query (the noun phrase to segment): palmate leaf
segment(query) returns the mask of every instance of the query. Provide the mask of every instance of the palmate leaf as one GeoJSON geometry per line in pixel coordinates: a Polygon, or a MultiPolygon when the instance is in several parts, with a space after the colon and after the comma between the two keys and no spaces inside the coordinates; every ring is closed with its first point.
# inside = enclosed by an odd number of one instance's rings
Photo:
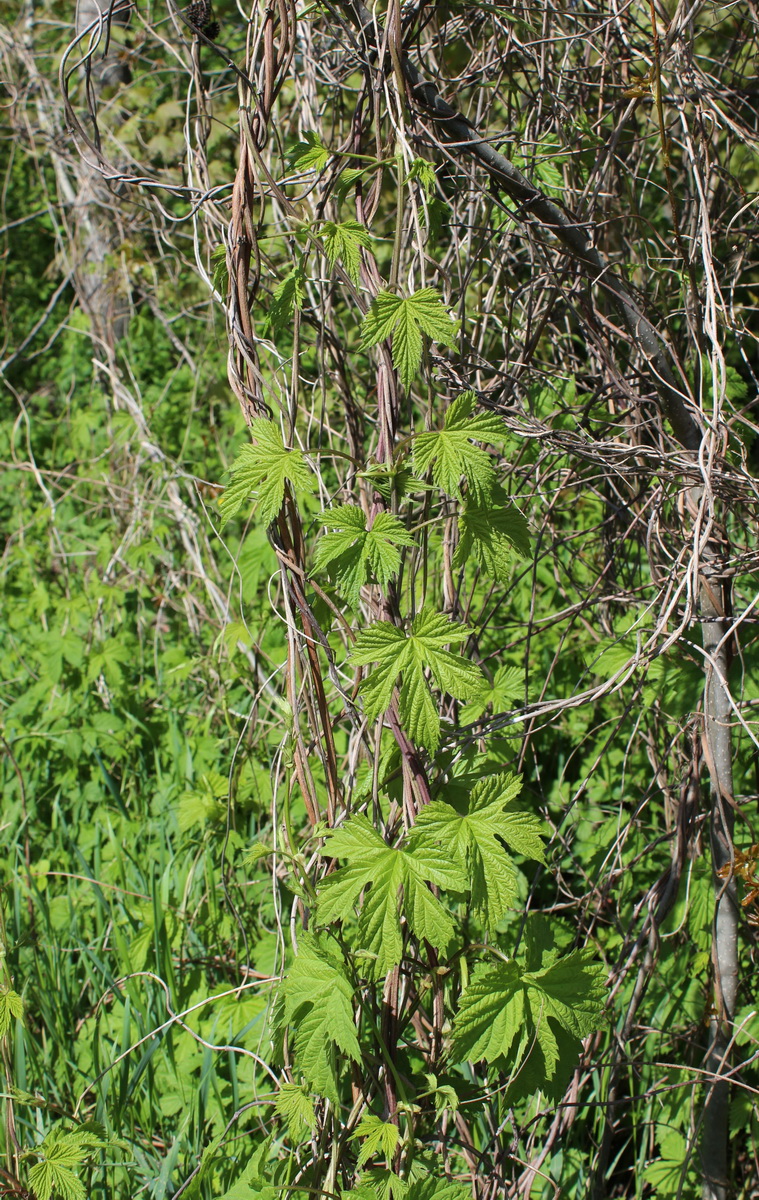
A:
{"type": "Polygon", "coordinates": [[[38,1200],[49,1200],[54,1193],[60,1195],[66,1200],[86,1200],[87,1194],[85,1186],[72,1170],[50,1159],[46,1159],[32,1167],[29,1172],[29,1187],[38,1200]]]}
{"type": "Polygon", "coordinates": [[[316,569],[328,568],[336,576],[338,587],[352,606],[358,606],[361,587],[373,576],[384,589],[399,569],[401,560],[399,548],[412,545],[413,540],[397,517],[385,512],[377,513],[370,530],[366,526],[366,517],[362,509],[353,505],[343,505],[320,514],[319,522],[334,529],[317,543],[314,560],[316,569]]]}
{"type": "Polygon", "coordinates": [[[368,349],[393,336],[392,351],[393,362],[406,389],[410,387],[421,363],[423,346],[422,334],[444,345],[454,346],[459,324],[446,309],[437,290],[429,287],[419,290],[406,299],[384,290],[375,296],[362,324],[361,344],[364,349],[368,349]]]}
{"type": "Polygon", "coordinates": [[[419,183],[425,194],[429,198],[433,193],[437,182],[435,169],[433,164],[427,160],[420,158],[415,158],[411,166],[411,168],[404,182],[404,186],[415,181],[419,183]]]}
{"type": "Polygon", "coordinates": [[[513,707],[513,702],[523,703],[525,695],[525,669],[509,666],[501,666],[495,670],[492,684],[475,700],[466,705],[461,714],[462,723],[469,724],[479,720],[488,707],[494,713],[501,713],[513,707]]]}
{"type": "Polygon", "coordinates": [[[455,804],[437,799],[420,811],[410,839],[411,849],[434,846],[459,867],[467,880],[473,910],[491,931],[513,903],[517,894],[517,870],[501,842],[506,841],[517,853],[545,862],[541,832],[541,823],[534,815],[512,807],[512,802],[521,788],[521,779],[509,774],[499,774],[482,779],[455,804]]]}
{"type": "Polygon", "coordinates": [[[262,418],[253,418],[250,429],[253,444],[245,446],[231,468],[231,482],[222,495],[219,504],[222,514],[222,530],[251,496],[255,498],[259,518],[267,525],[273,520],[282,506],[286,484],[296,493],[311,490],[313,482],[310,470],[300,450],[286,448],[279,427],[272,421],[262,418]]]}
{"type": "Polygon", "coordinates": [[[408,1182],[392,1171],[387,1169],[374,1167],[366,1169],[362,1174],[358,1183],[355,1187],[341,1193],[342,1200],[407,1200],[410,1191],[408,1182]]]}
{"type": "Polygon", "coordinates": [[[417,1179],[410,1187],[407,1196],[407,1200],[470,1200],[471,1194],[471,1186],[442,1179],[427,1176],[421,1179],[417,1179]]]}
{"type": "Polygon", "coordinates": [[[395,1124],[383,1122],[377,1115],[369,1113],[363,1116],[361,1121],[355,1131],[351,1136],[351,1140],[364,1139],[358,1155],[357,1166],[360,1170],[370,1158],[381,1153],[386,1159],[391,1160],[400,1141],[400,1132],[395,1124]]]}
{"type": "Polygon", "coordinates": [[[461,997],[458,1011],[454,1019],[450,1053],[454,1062],[486,1060],[489,1064],[509,1057],[515,1067],[518,1063],[524,1087],[552,1091],[552,1081],[574,1067],[581,1040],[599,1026],[605,994],[603,965],[592,961],[590,952],[582,950],[570,953],[540,972],[526,973],[514,961],[477,967],[461,997]]]}
{"type": "Polygon", "coordinates": [[[454,932],[452,917],[427,887],[429,882],[461,892],[465,885],[465,879],[459,868],[435,847],[425,847],[413,854],[387,845],[365,816],[359,813],[347,821],[345,825],[330,834],[325,853],[346,861],[346,865],[327,877],[319,887],[316,915],[318,925],[350,919],[358,907],[358,948],[371,960],[367,974],[375,978],[382,977],[402,959],[403,945],[400,916],[402,911],[413,933],[420,939],[425,939],[441,951],[446,948],[454,932]]]}
{"type": "Polygon", "coordinates": [[[353,220],[340,223],[327,221],[322,224],[321,237],[331,270],[339,259],[352,282],[357,286],[359,282],[361,259],[361,248],[369,249],[371,242],[371,235],[365,226],[353,220]]]}
{"type": "Polygon", "coordinates": [[[353,1018],[353,988],[345,973],[341,959],[322,940],[306,934],[301,936],[297,955],[282,984],[284,1020],[294,1033],[294,1063],[313,1090],[336,1104],[339,1100],[336,1067],[336,1050],[356,1061],[360,1061],[360,1050],[353,1018]]]}
{"type": "Polygon", "coordinates": [[[482,449],[474,445],[471,439],[488,442],[502,438],[504,433],[503,421],[493,413],[483,413],[473,416],[476,397],[472,391],[461,393],[445,413],[443,430],[423,432],[415,437],[413,445],[414,472],[422,478],[431,467],[434,484],[453,498],[462,499],[460,485],[462,477],[466,478],[469,493],[480,504],[485,504],[493,489],[495,481],[495,469],[489,455],[482,449]]]}
{"type": "Polygon", "coordinates": [[[108,1143],[90,1128],[82,1127],[63,1133],[59,1127],[52,1130],[33,1153],[42,1159],[29,1170],[29,1185],[38,1200],[49,1200],[53,1194],[58,1194],[66,1200],[86,1200],[87,1190],[75,1172],[84,1165],[95,1150],[105,1147],[108,1143]]]}
{"type": "Polygon", "coordinates": [[[485,683],[481,668],[444,648],[448,644],[462,642],[470,632],[468,628],[426,607],[415,618],[408,633],[387,622],[377,622],[357,635],[349,660],[355,667],[377,664],[360,686],[367,718],[371,721],[387,710],[391,703],[396,683],[401,676],[399,709],[402,722],[413,740],[434,752],[440,741],[440,720],[437,706],[432,697],[425,673],[428,669],[439,689],[459,699],[472,700],[484,690],[485,683]]]}
{"type": "Polygon", "coordinates": [[[296,144],[288,154],[289,162],[294,169],[302,171],[312,169],[320,171],[326,166],[330,156],[330,151],[324,146],[315,132],[309,131],[304,134],[304,140],[296,144]]]}
{"type": "Polygon", "coordinates": [[[456,569],[463,568],[472,555],[487,575],[507,583],[514,552],[527,556],[530,552],[529,532],[526,519],[511,501],[504,489],[495,483],[489,501],[468,501],[462,508],[459,518],[459,542],[454,555],[453,564],[456,569]]]}
{"type": "Polygon", "coordinates": [[[298,1084],[286,1083],[280,1087],[275,1104],[275,1112],[286,1121],[291,1142],[296,1144],[313,1131],[316,1123],[314,1104],[310,1096],[298,1084]]]}

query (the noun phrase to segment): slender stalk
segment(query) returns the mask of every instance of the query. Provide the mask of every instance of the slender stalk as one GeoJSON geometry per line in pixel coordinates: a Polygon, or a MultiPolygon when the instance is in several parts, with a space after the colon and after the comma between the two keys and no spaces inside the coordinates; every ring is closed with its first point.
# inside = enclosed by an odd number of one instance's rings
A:
{"type": "Polygon", "coordinates": [[[730,1030],[735,1011],[738,980],[738,911],[734,879],[723,882],[716,872],[734,862],[733,833],[734,820],[731,730],[732,714],[727,683],[731,646],[729,584],[706,578],[702,583],[700,596],[704,650],[707,657],[707,672],[704,700],[704,750],[710,777],[710,837],[716,901],[713,929],[712,955],[714,975],[714,1005],[710,1023],[706,1065],[710,1078],[704,1102],[701,1155],[704,1200],[727,1200],[730,1193],[729,1176],[729,1112],[730,1084],[725,1077],[730,1061],[730,1030]]]}

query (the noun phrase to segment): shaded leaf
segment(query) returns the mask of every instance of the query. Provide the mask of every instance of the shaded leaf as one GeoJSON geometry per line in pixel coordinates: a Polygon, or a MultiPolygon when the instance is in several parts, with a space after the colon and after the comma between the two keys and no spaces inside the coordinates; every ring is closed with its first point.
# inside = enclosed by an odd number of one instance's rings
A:
{"type": "Polygon", "coordinates": [[[489,502],[467,501],[462,508],[459,518],[459,542],[452,562],[456,569],[462,569],[472,555],[487,575],[507,582],[514,553],[527,556],[531,553],[527,521],[502,488],[495,484],[489,502]]]}

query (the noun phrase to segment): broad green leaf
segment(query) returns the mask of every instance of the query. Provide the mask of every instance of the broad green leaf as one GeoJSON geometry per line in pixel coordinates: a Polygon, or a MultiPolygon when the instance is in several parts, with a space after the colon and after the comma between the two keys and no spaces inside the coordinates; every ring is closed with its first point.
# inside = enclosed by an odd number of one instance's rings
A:
{"type": "Polygon", "coordinates": [[[268,525],[274,519],[282,505],[287,484],[296,493],[311,490],[313,483],[310,470],[300,450],[285,448],[279,427],[265,418],[253,418],[250,431],[254,444],[245,446],[231,468],[231,482],[224,492],[219,502],[222,514],[222,529],[250,498],[254,498],[261,521],[268,525]]]}
{"type": "Polygon", "coordinates": [[[353,1017],[353,990],[338,956],[318,939],[308,935],[301,935],[298,953],[282,984],[284,1018],[293,1033],[295,1064],[313,1090],[335,1103],[339,1103],[336,1051],[360,1062],[360,1050],[353,1017]]]}
{"type": "Polygon", "coordinates": [[[517,852],[542,862],[544,858],[540,821],[533,815],[511,807],[511,802],[521,789],[521,781],[513,775],[495,775],[478,782],[467,795],[463,804],[454,805],[437,799],[420,812],[410,838],[411,850],[436,845],[445,856],[458,865],[468,881],[472,907],[488,928],[492,930],[513,904],[517,894],[517,875],[515,866],[502,844],[504,840],[517,852]]]}
{"type": "Polygon", "coordinates": [[[399,547],[413,545],[413,540],[397,517],[384,512],[377,514],[370,529],[366,528],[366,515],[358,506],[343,505],[320,514],[319,522],[335,531],[327,534],[317,543],[314,559],[316,569],[328,568],[336,577],[338,586],[353,607],[359,605],[360,589],[373,576],[384,590],[399,569],[401,559],[399,547]]]}
{"type": "Polygon", "coordinates": [[[392,357],[404,387],[409,389],[421,362],[423,346],[422,334],[444,345],[454,346],[459,324],[446,309],[436,289],[429,287],[421,289],[406,299],[384,290],[375,296],[362,324],[362,347],[368,349],[393,336],[392,357]]]}
{"type": "Polygon", "coordinates": [[[530,1080],[530,1086],[545,1087],[566,1064],[564,1058],[575,1055],[581,1039],[599,1026],[605,998],[603,965],[592,961],[589,951],[573,951],[540,972],[526,973],[514,962],[479,966],[463,992],[453,1026],[451,1054],[453,1061],[494,1061],[508,1055],[516,1041],[516,1059],[527,1051],[529,1059],[518,1068],[523,1073],[533,1055],[541,1070],[530,1080]]]}
{"type": "Polygon", "coordinates": [[[407,634],[388,622],[378,622],[358,634],[349,661],[356,666],[376,665],[360,686],[367,716],[371,721],[387,710],[392,700],[396,683],[400,677],[400,717],[412,739],[434,752],[440,741],[440,720],[437,706],[432,697],[425,672],[429,671],[439,689],[459,699],[475,699],[484,689],[484,678],[478,666],[443,648],[448,644],[462,642],[470,632],[466,626],[451,621],[444,615],[426,607],[415,618],[407,634]]]}
{"type": "Polygon", "coordinates": [[[350,1197],[350,1200],[406,1200],[409,1190],[409,1183],[390,1170],[377,1168],[367,1168],[362,1176],[358,1187],[350,1192],[343,1192],[343,1197],[350,1197]]]}
{"type": "Polygon", "coordinates": [[[54,1193],[59,1194],[66,1200],[86,1200],[87,1194],[85,1186],[72,1170],[46,1158],[46,1160],[31,1167],[28,1175],[29,1187],[38,1200],[49,1200],[54,1193]]]}
{"type": "Polygon", "coordinates": [[[459,542],[453,560],[454,568],[462,569],[472,555],[487,575],[507,583],[514,553],[527,556],[531,553],[527,521],[500,486],[495,483],[489,502],[468,501],[463,505],[459,518],[459,542]]]}
{"type": "Polygon", "coordinates": [[[90,1129],[84,1126],[64,1133],[60,1128],[53,1129],[33,1153],[42,1159],[29,1170],[29,1186],[39,1200],[49,1200],[53,1193],[60,1194],[64,1200],[85,1200],[88,1191],[75,1172],[86,1164],[93,1152],[107,1145],[106,1141],[90,1129]]]}
{"type": "Polygon", "coordinates": [[[339,204],[343,203],[350,188],[354,186],[359,178],[372,168],[369,165],[357,168],[344,168],[340,173],[335,183],[335,195],[339,204]]]}
{"type": "Polygon", "coordinates": [[[534,1015],[539,1009],[557,1020],[562,1027],[578,1038],[583,1038],[598,1028],[598,1018],[602,1010],[606,994],[604,970],[600,963],[594,962],[591,952],[587,950],[578,950],[564,956],[542,971],[525,974],[524,978],[534,1015]]]}
{"type": "Polygon", "coordinates": [[[290,1140],[296,1144],[313,1131],[316,1123],[314,1104],[310,1096],[298,1084],[286,1083],[281,1086],[276,1098],[275,1107],[275,1112],[286,1120],[290,1140]]]}
{"type": "Polygon", "coordinates": [[[296,144],[288,154],[289,162],[294,169],[301,171],[313,169],[320,171],[325,168],[329,160],[330,152],[323,144],[316,133],[308,130],[304,135],[303,141],[296,144]]]}
{"type": "Polygon", "coordinates": [[[319,925],[352,918],[355,909],[359,908],[357,948],[371,959],[369,975],[380,978],[401,960],[403,945],[400,916],[402,911],[413,933],[420,939],[426,939],[441,951],[445,949],[454,932],[453,920],[426,885],[431,882],[463,889],[466,880],[456,865],[451,863],[436,848],[430,853],[411,853],[388,845],[363,814],[357,814],[330,835],[324,853],[346,861],[346,865],[326,877],[319,887],[316,915],[319,925]]]}
{"type": "Polygon", "coordinates": [[[431,467],[434,484],[453,498],[462,499],[460,485],[462,477],[466,479],[469,493],[481,505],[485,505],[493,489],[495,478],[495,470],[491,457],[482,449],[474,445],[472,439],[489,442],[502,438],[504,433],[503,421],[493,413],[483,413],[473,416],[476,397],[472,391],[462,393],[446,411],[443,430],[423,432],[415,437],[413,445],[414,472],[422,478],[431,467]]]}
{"type": "Polygon", "coordinates": [[[471,1186],[428,1176],[412,1183],[407,1194],[407,1200],[471,1200],[471,1186]]]}
{"type": "Polygon", "coordinates": [[[357,1163],[359,1170],[371,1158],[378,1154],[383,1155],[387,1160],[391,1160],[399,1143],[400,1135],[398,1127],[391,1123],[386,1123],[374,1114],[369,1113],[363,1116],[356,1130],[351,1136],[351,1140],[364,1139],[359,1152],[357,1163]]]}
{"type": "Polygon", "coordinates": [[[660,1141],[661,1157],[644,1167],[643,1179],[655,1189],[655,1196],[692,1196],[696,1194],[696,1175],[693,1164],[699,1160],[692,1150],[689,1156],[687,1140],[683,1132],[671,1128],[660,1141]],[[687,1190],[683,1191],[684,1184],[687,1190]]]}
{"type": "Polygon", "coordinates": [[[356,287],[359,282],[361,261],[360,248],[368,249],[371,244],[371,236],[365,226],[354,220],[350,220],[339,224],[329,221],[324,222],[320,231],[330,268],[334,269],[336,261],[340,260],[347,274],[356,287]]]}
{"type": "Polygon", "coordinates": [[[520,979],[517,963],[509,962],[492,966],[485,964],[476,969],[461,997],[454,1021],[451,1045],[451,1059],[455,1062],[484,1060],[490,1063],[508,1054],[514,1040],[521,1028],[524,1019],[525,995],[520,979]]]}
{"type": "Polygon", "coordinates": [[[525,693],[525,669],[508,666],[501,666],[495,670],[492,684],[485,689],[481,696],[468,704],[462,709],[461,718],[463,724],[469,724],[479,720],[489,708],[493,714],[501,713],[514,707],[514,702],[524,703],[525,693]]]}

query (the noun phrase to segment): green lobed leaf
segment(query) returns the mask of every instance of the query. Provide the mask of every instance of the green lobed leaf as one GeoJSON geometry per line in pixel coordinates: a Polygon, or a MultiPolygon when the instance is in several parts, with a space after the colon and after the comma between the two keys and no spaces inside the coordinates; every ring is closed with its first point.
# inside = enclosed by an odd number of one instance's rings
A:
{"type": "Polygon", "coordinates": [[[314,1090],[336,1104],[339,1100],[336,1067],[336,1048],[355,1061],[360,1061],[360,1050],[353,1017],[353,989],[339,957],[318,938],[306,934],[301,936],[298,952],[282,984],[284,1019],[294,1032],[294,1063],[314,1090]]]}
{"type": "Polygon", "coordinates": [[[301,309],[305,295],[306,276],[301,267],[294,267],[275,287],[266,317],[264,327],[265,332],[287,332],[291,330],[295,312],[301,309]]]}
{"type": "Polygon", "coordinates": [[[476,397],[472,391],[461,394],[450,406],[445,414],[443,430],[426,432],[416,435],[413,445],[414,472],[422,478],[431,468],[434,484],[453,498],[462,499],[460,483],[462,476],[467,480],[469,494],[481,505],[486,504],[495,484],[495,470],[491,457],[483,450],[475,445],[472,439],[488,442],[501,439],[504,433],[503,421],[493,413],[483,413],[473,416],[476,397]]]}
{"type": "Polygon", "coordinates": [[[606,995],[604,967],[593,960],[592,952],[588,950],[577,950],[561,958],[540,972],[525,974],[524,979],[534,1009],[538,1006],[549,1016],[555,1018],[563,1028],[578,1038],[583,1038],[598,1028],[598,1019],[603,1007],[606,995]]]}
{"type": "Polygon", "coordinates": [[[382,291],[375,296],[362,324],[361,344],[364,349],[369,349],[393,335],[392,351],[393,361],[405,388],[409,389],[421,362],[423,346],[422,334],[444,345],[454,346],[459,324],[445,308],[440,295],[436,289],[429,287],[421,289],[405,299],[387,291],[382,291]]]}
{"type": "Polygon", "coordinates": [[[453,1182],[442,1179],[427,1176],[412,1183],[407,1194],[407,1200],[470,1200],[471,1194],[471,1187],[465,1184],[453,1182]]]}
{"type": "Polygon", "coordinates": [[[280,1088],[275,1103],[275,1112],[286,1121],[290,1140],[294,1143],[298,1143],[315,1128],[316,1120],[313,1100],[299,1085],[291,1083],[283,1083],[280,1088]]]}
{"type": "Polygon", "coordinates": [[[302,171],[313,169],[320,171],[324,169],[329,161],[330,151],[323,144],[316,133],[308,130],[304,135],[303,140],[297,143],[288,154],[289,162],[294,169],[302,171]]]}
{"type": "Polygon", "coordinates": [[[357,505],[343,505],[320,514],[318,519],[321,524],[332,527],[333,532],[326,534],[317,544],[314,559],[316,569],[328,568],[336,577],[338,586],[350,604],[355,607],[359,604],[361,587],[373,576],[384,589],[400,568],[400,548],[413,544],[413,540],[399,519],[391,514],[383,512],[377,514],[370,529],[366,529],[366,515],[357,505]]]}
{"type": "Polygon", "coordinates": [[[250,429],[253,444],[244,446],[231,468],[231,481],[221,497],[219,504],[222,514],[222,529],[250,498],[254,498],[259,518],[267,525],[274,519],[281,507],[287,484],[296,493],[311,490],[313,485],[312,475],[301,451],[285,447],[279,427],[272,421],[262,418],[253,418],[250,429]]]}
{"type": "Polygon", "coordinates": [[[489,707],[493,714],[501,713],[513,707],[515,701],[520,704],[524,703],[526,675],[524,669],[511,666],[501,666],[495,670],[492,684],[485,689],[480,697],[466,705],[461,714],[462,723],[469,724],[479,720],[489,707]]]}
{"type": "Polygon", "coordinates": [[[453,1025],[451,1055],[453,1061],[493,1061],[508,1055],[517,1040],[517,1058],[525,1051],[535,1056],[530,1087],[544,1087],[565,1064],[563,1059],[575,1056],[582,1038],[598,1028],[605,999],[605,973],[602,964],[594,962],[589,951],[582,950],[570,953],[540,972],[524,973],[515,962],[478,966],[463,993],[453,1025]]]}
{"type": "Polygon", "coordinates": [[[516,962],[495,965],[482,964],[475,970],[461,997],[458,1010],[454,1019],[450,1054],[453,1062],[484,1060],[490,1062],[507,1055],[522,1025],[524,1016],[525,997],[516,962]]]}
{"type": "Polygon", "coordinates": [[[368,973],[375,978],[382,977],[402,959],[403,943],[400,917],[402,911],[413,933],[420,939],[425,939],[442,951],[446,948],[455,930],[450,915],[429,889],[428,883],[442,881],[461,890],[465,884],[464,876],[455,865],[445,861],[438,851],[428,854],[415,854],[388,845],[363,814],[357,814],[330,834],[325,853],[346,861],[346,865],[326,877],[319,886],[316,915],[318,925],[352,918],[358,908],[358,947],[371,961],[368,973]]]}
{"type": "Polygon", "coordinates": [[[13,1018],[23,1019],[24,1008],[22,997],[11,988],[0,992],[0,1039],[8,1033],[13,1018]]]}
{"type": "Polygon", "coordinates": [[[456,569],[462,569],[472,555],[487,575],[504,582],[508,582],[511,564],[515,552],[528,557],[530,550],[529,533],[526,519],[499,485],[495,483],[489,502],[485,503],[466,501],[459,516],[459,542],[452,562],[456,569]]]}
{"type": "Polygon", "coordinates": [[[415,618],[407,635],[389,622],[377,622],[357,635],[349,660],[353,666],[376,665],[363,681],[360,689],[368,719],[373,720],[390,707],[396,683],[400,677],[400,717],[413,739],[434,753],[440,741],[440,717],[425,675],[427,668],[438,687],[458,699],[473,699],[482,692],[485,682],[480,667],[443,648],[446,644],[463,642],[470,632],[468,628],[426,607],[415,618]]]}
{"type": "Polygon", "coordinates": [[[407,175],[404,181],[404,186],[415,181],[419,183],[428,198],[434,193],[436,182],[436,172],[433,164],[425,159],[419,158],[415,158],[407,175]]]}
{"type": "Polygon", "coordinates": [[[49,1200],[53,1193],[58,1193],[66,1200],[86,1200],[87,1194],[86,1188],[73,1171],[53,1161],[47,1160],[34,1165],[30,1170],[28,1177],[29,1187],[38,1200],[49,1200]]]}
{"type": "Polygon", "coordinates": [[[39,1200],[50,1200],[52,1193],[58,1193],[66,1200],[85,1200],[87,1191],[75,1172],[84,1166],[94,1151],[104,1147],[109,1143],[90,1127],[82,1126],[67,1132],[56,1126],[33,1153],[42,1159],[29,1170],[29,1186],[39,1200]]]}
{"type": "Polygon", "coordinates": [[[411,834],[413,848],[435,845],[461,868],[469,882],[472,907],[487,927],[492,929],[513,904],[517,894],[517,876],[514,864],[502,845],[504,839],[515,851],[544,862],[540,820],[532,815],[510,807],[510,803],[521,788],[521,781],[513,775],[495,775],[480,781],[467,793],[463,804],[454,805],[437,799],[423,809],[411,834]]]}
{"type": "Polygon", "coordinates": [[[361,248],[368,249],[371,244],[371,235],[364,225],[353,219],[340,223],[326,221],[322,224],[321,235],[330,268],[334,269],[336,262],[340,260],[347,274],[356,287],[359,283],[361,260],[361,248]]]}
{"type": "Polygon", "coordinates": [[[357,1168],[362,1168],[368,1160],[378,1154],[382,1154],[387,1160],[391,1160],[400,1141],[400,1135],[398,1127],[391,1123],[384,1122],[374,1114],[369,1113],[364,1115],[355,1131],[351,1136],[351,1140],[363,1139],[363,1143],[360,1149],[357,1162],[357,1168]]]}

